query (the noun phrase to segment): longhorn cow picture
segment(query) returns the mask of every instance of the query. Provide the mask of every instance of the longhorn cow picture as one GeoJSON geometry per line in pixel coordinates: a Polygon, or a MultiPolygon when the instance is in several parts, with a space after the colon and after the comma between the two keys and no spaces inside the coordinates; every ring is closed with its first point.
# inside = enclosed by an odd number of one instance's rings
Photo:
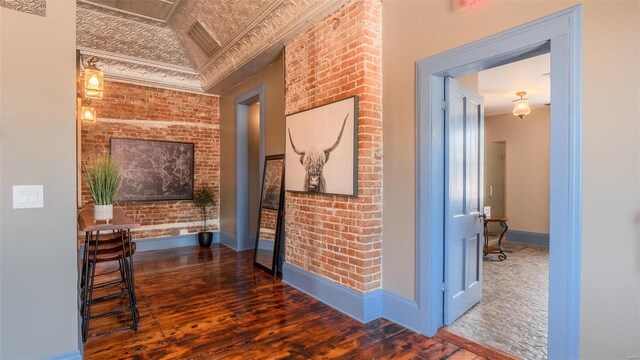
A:
{"type": "Polygon", "coordinates": [[[357,160],[357,96],[349,98],[301,112],[286,117],[286,162],[285,187],[287,191],[353,196],[357,194],[357,180],[356,176],[357,160]]]}

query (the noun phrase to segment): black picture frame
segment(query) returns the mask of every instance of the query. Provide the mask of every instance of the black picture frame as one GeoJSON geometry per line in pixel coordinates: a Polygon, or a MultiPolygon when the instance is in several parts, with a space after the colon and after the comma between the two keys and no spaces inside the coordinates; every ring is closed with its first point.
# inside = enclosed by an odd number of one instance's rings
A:
{"type": "MultiPolygon", "coordinates": [[[[333,192],[329,191],[313,192],[301,189],[295,189],[285,181],[285,191],[296,193],[327,195],[351,197],[358,197],[358,115],[359,107],[358,103],[359,99],[357,95],[341,99],[309,109],[287,115],[285,119],[285,161],[289,176],[293,176],[292,169],[295,169],[295,166],[301,166],[301,157],[298,152],[295,152],[295,156],[289,152],[295,151],[292,143],[293,139],[290,135],[290,122],[293,121],[292,117],[299,117],[305,114],[310,114],[314,112],[325,111],[333,106],[338,106],[340,103],[353,101],[352,115],[353,127],[349,129],[353,131],[352,161],[351,177],[353,186],[348,193],[333,192]]],[[[326,122],[326,118],[322,118],[323,126],[326,122]]],[[[296,147],[303,147],[298,145],[296,147]]]]}
{"type": "MultiPolygon", "coordinates": [[[[122,184],[115,200],[119,202],[142,202],[165,201],[192,200],[194,191],[195,161],[195,144],[184,142],[112,137],[110,141],[110,152],[122,169],[122,184]],[[181,160],[188,163],[178,167],[178,172],[184,172],[182,179],[183,183],[179,185],[177,191],[172,191],[159,194],[163,191],[149,192],[149,188],[157,187],[158,178],[163,170],[149,165],[151,157],[163,151],[175,150],[177,145],[182,153],[181,160]],[[137,179],[126,169],[131,167],[144,168],[145,176],[138,174],[137,179]],[[130,184],[141,179],[147,184],[134,186],[130,184]],[[142,151],[130,151],[137,147],[142,151]],[[142,193],[137,189],[145,189],[146,193],[142,193]]],[[[176,159],[173,163],[179,163],[176,159]]]]}
{"type": "Polygon", "coordinates": [[[285,169],[286,167],[284,154],[266,156],[265,159],[263,173],[263,181],[261,191],[260,209],[258,218],[253,262],[255,266],[267,272],[272,275],[276,275],[279,270],[280,256],[282,243],[284,215],[284,200],[285,196],[284,185],[285,169]],[[259,248],[263,208],[265,209],[277,211],[277,218],[275,226],[274,243],[273,255],[271,264],[271,268],[259,262],[258,261],[258,252],[259,248]],[[265,188],[265,184],[268,180],[266,178],[269,165],[269,162],[280,160],[282,163],[282,170],[280,176],[280,189],[278,197],[279,202],[276,210],[268,207],[264,207],[263,204],[265,188]]]}

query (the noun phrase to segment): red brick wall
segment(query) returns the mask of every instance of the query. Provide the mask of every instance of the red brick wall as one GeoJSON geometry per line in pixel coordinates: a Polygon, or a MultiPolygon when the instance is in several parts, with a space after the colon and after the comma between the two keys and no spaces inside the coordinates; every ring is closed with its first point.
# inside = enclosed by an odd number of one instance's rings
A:
{"type": "Polygon", "coordinates": [[[277,225],[277,219],[278,211],[272,209],[264,208],[261,210],[260,227],[260,231],[259,238],[262,239],[275,240],[275,233],[277,225]]]}
{"type": "Polygon", "coordinates": [[[286,193],[286,260],[290,263],[361,292],[366,292],[380,287],[381,276],[382,218],[382,98],[381,47],[381,2],[376,0],[354,0],[291,41],[286,45],[285,54],[286,113],[290,114],[355,95],[359,95],[358,148],[358,198],[290,193],[286,193]]]}
{"type": "MultiPolygon", "coordinates": [[[[92,104],[97,110],[98,120],[96,124],[83,123],[81,136],[82,160],[86,161],[102,153],[108,153],[110,137],[115,137],[186,142],[195,143],[195,187],[205,184],[212,186],[216,196],[216,205],[209,215],[210,230],[217,231],[219,222],[219,162],[220,158],[219,111],[219,98],[215,97],[109,81],[105,81],[104,98],[99,101],[93,100],[92,104]]],[[[130,217],[141,223],[142,229],[134,233],[136,238],[145,238],[170,235],[173,228],[197,232],[200,225],[189,225],[202,220],[201,213],[192,205],[191,201],[156,201],[154,202],[127,202],[119,204],[130,217]]],[[[83,178],[82,189],[82,207],[92,207],[93,201],[83,178]]]]}

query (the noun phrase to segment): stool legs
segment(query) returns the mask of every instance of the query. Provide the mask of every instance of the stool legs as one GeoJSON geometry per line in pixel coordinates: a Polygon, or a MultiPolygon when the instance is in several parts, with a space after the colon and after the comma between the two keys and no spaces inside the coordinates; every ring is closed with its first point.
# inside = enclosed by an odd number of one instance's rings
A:
{"type": "Polygon", "coordinates": [[[81,301],[80,310],[82,317],[82,339],[84,343],[88,339],[89,322],[91,318],[113,315],[119,312],[126,310],[126,307],[117,310],[91,316],[91,309],[95,302],[100,302],[118,297],[129,296],[129,308],[132,318],[132,328],[137,331],[139,315],[136,304],[135,291],[135,286],[133,280],[133,250],[130,231],[127,230],[125,240],[125,231],[120,231],[120,241],[122,248],[122,255],[118,260],[118,269],[105,274],[116,272],[119,273],[121,281],[113,280],[101,283],[96,285],[95,279],[96,275],[96,265],[99,260],[98,255],[100,236],[99,232],[95,232],[95,242],[93,250],[89,249],[93,238],[91,231],[86,233],[84,256],[82,264],[81,287],[81,301]],[[96,289],[122,284],[124,281],[125,290],[120,294],[112,294],[94,299],[93,291],[96,289]]]}
{"type": "MultiPolygon", "coordinates": [[[[127,246],[125,243],[125,235],[124,231],[121,231],[120,235],[124,257],[122,261],[124,265],[124,272],[126,275],[126,283],[129,294],[129,300],[132,316],[133,329],[137,331],[137,309],[135,301],[135,287],[133,281],[133,257],[131,253],[127,253],[127,246]]],[[[128,249],[129,252],[132,252],[130,233],[127,233],[128,249]]]]}
{"type": "MultiPolygon", "coordinates": [[[[90,277],[85,278],[85,290],[84,305],[83,309],[84,311],[83,318],[82,335],[83,341],[86,341],[88,334],[88,328],[91,310],[92,301],[93,297],[93,291],[95,276],[95,261],[92,262],[87,256],[86,260],[88,269],[90,266],[90,277]]],[[[99,232],[96,232],[93,259],[97,259],[98,246],[99,240],[99,232]]],[[[92,234],[88,233],[89,239],[88,244],[91,239],[91,235],[92,234]]],[[[89,249],[87,245],[86,253],[89,254],[89,249]]],[[[89,275],[89,271],[87,269],[86,273],[89,275]]]]}
{"type": "MultiPolygon", "coordinates": [[[[133,264],[133,254],[130,254],[129,258],[130,268],[130,283],[131,291],[133,302],[133,309],[132,307],[134,322],[134,330],[137,331],[138,326],[139,314],[137,309],[135,289],[134,271],[133,264]]],[[[131,234],[130,230],[127,228],[127,235],[128,243],[130,251],[132,251],[131,234]]],[[[124,261],[126,261],[126,257],[125,259],[124,261]]]]}

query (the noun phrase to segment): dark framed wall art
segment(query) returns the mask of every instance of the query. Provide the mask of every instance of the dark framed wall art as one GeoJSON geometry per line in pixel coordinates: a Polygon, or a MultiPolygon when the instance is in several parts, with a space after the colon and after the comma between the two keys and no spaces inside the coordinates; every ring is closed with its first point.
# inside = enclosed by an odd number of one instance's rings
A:
{"type": "Polygon", "coordinates": [[[193,199],[194,179],[194,143],[188,143],[121,138],[111,138],[111,154],[117,161],[121,168],[122,184],[115,201],[125,202],[130,201],[155,201],[178,200],[189,200],[193,199]]]}
{"type": "Polygon", "coordinates": [[[286,116],[286,145],[285,160],[287,171],[285,175],[285,187],[286,191],[352,196],[357,196],[357,152],[358,96],[348,98],[290,115],[286,116]]]}

